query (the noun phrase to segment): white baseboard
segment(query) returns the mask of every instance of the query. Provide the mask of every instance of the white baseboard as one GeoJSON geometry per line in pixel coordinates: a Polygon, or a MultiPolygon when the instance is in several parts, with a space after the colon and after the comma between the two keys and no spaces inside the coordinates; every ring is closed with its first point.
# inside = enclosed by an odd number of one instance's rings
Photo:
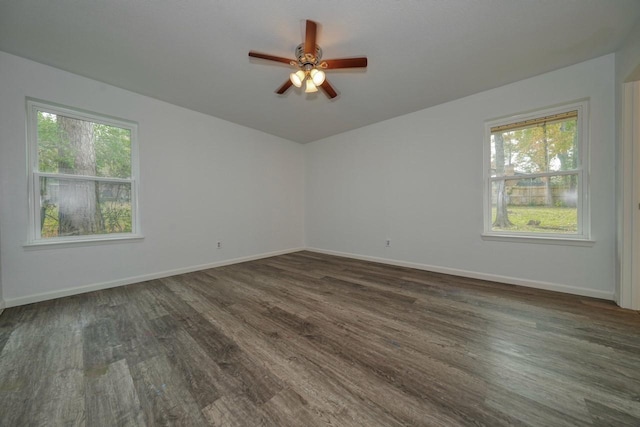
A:
{"type": "Polygon", "coordinates": [[[547,282],[530,280],[505,276],[463,270],[445,267],[441,267],[417,263],[375,257],[308,247],[304,250],[325,254],[391,265],[411,268],[464,277],[510,284],[527,287],[571,294],[615,301],[613,292],[581,288],[574,286],[547,282]]]}
{"type": "Polygon", "coordinates": [[[143,275],[131,277],[105,282],[47,292],[10,299],[0,300],[0,314],[4,308],[18,306],[68,296],[152,280],[206,269],[224,266],[306,250],[319,253],[410,268],[483,280],[492,281],[540,289],[591,297],[608,300],[614,300],[614,293],[604,291],[581,288],[573,286],[490,274],[403,261],[309,247],[305,248],[301,247],[220,261],[212,263],[192,266],[143,275]]]}
{"type": "MultiPolygon", "coordinates": [[[[16,298],[9,298],[4,301],[0,300],[0,304],[6,304],[6,307],[13,307],[58,298],[126,285],[197,271],[271,257],[300,251],[305,249],[301,247],[295,248],[232,259],[206,264],[192,266],[143,275],[125,278],[112,281],[99,283],[47,292],[16,298]]],[[[0,305],[0,311],[3,306],[4,305],[0,305]]]]}

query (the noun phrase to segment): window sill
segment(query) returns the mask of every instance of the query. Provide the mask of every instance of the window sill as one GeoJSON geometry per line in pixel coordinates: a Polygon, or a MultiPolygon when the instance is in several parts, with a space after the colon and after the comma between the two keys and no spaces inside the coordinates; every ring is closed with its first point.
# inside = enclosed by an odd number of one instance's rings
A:
{"type": "Polygon", "coordinates": [[[550,244],[555,245],[578,246],[589,247],[593,246],[596,242],[592,240],[576,237],[569,237],[529,236],[531,235],[524,236],[509,234],[491,234],[483,233],[481,236],[483,240],[490,241],[515,242],[520,243],[550,244]]]}
{"type": "Polygon", "coordinates": [[[72,238],[47,241],[38,241],[25,243],[23,247],[27,250],[49,249],[56,248],[77,247],[84,246],[90,246],[114,243],[121,243],[133,241],[142,241],[145,237],[142,235],[136,235],[128,234],[126,235],[122,235],[97,238],[72,238]]]}

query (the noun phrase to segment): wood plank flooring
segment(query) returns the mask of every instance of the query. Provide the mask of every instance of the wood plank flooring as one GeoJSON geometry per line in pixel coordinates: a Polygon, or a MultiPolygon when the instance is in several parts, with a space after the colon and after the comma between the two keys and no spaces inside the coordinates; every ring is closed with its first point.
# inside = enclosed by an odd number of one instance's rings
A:
{"type": "Polygon", "coordinates": [[[620,309],[610,302],[311,253],[301,252],[8,309],[0,315],[0,426],[401,426],[512,425],[521,426],[640,426],[640,313],[620,309]]]}

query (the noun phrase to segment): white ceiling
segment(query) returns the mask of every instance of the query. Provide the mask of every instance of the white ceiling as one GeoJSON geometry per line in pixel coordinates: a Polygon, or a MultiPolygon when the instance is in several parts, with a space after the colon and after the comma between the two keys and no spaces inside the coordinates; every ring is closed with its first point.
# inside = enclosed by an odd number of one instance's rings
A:
{"type": "Polygon", "coordinates": [[[288,139],[305,143],[428,107],[616,51],[640,15],[640,0],[221,0],[0,0],[0,50],[33,60],[288,139]],[[326,58],[367,56],[370,64],[366,70],[335,70],[327,72],[328,78],[340,95],[334,100],[328,100],[323,93],[307,95],[294,87],[281,97],[273,92],[287,79],[289,71],[286,65],[248,58],[249,50],[293,58],[294,47],[302,42],[305,18],[319,22],[318,41],[326,58]]]}

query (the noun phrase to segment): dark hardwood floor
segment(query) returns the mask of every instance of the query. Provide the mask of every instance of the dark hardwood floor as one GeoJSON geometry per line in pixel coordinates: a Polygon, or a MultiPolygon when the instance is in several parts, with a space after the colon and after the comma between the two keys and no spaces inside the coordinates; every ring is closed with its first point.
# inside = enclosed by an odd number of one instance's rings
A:
{"type": "Polygon", "coordinates": [[[0,317],[0,426],[133,426],[137,425],[218,426],[453,426],[457,425],[606,426],[640,426],[640,315],[604,301],[305,252],[291,254],[8,309],[0,317]]]}

